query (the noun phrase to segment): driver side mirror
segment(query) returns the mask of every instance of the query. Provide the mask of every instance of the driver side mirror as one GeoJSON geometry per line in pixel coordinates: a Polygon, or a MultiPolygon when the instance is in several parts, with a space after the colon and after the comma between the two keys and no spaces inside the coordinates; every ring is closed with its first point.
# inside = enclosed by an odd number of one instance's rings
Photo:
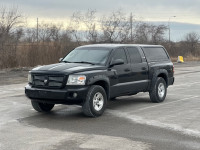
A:
{"type": "Polygon", "coordinates": [[[110,64],[110,66],[120,65],[124,64],[124,60],[122,59],[115,59],[117,60],[113,60],[110,64]]]}
{"type": "Polygon", "coordinates": [[[60,58],[59,61],[60,62],[64,59],[62,58],[60,58]]]}

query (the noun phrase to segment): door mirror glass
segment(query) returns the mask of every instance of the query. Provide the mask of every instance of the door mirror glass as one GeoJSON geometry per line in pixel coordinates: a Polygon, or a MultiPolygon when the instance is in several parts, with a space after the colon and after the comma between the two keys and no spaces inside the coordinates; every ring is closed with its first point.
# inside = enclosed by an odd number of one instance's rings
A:
{"type": "Polygon", "coordinates": [[[115,59],[117,60],[113,60],[110,64],[110,66],[120,65],[124,64],[124,60],[122,59],[115,59]]]}

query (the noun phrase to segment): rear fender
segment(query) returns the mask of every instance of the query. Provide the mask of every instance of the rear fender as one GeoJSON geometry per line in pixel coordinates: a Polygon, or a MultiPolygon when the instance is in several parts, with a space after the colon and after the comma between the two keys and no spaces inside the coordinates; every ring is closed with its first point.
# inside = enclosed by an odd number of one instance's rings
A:
{"type": "Polygon", "coordinates": [[[160,69],[155,72],[153,74],[151,78],[152,79],[150,84],[149,85],[148,90],[152,89],[154,85],[154,84],[156,81],[157,77],[163,74],[165,77],[165,79],[167,87],[168,87],[168,74],[167,70],[163,69],[160,69]]]}

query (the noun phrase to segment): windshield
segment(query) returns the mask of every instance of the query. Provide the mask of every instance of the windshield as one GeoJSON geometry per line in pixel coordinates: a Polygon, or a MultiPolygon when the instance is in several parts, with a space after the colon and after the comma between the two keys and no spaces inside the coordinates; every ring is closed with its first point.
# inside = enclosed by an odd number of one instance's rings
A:
{"type": "Polygon", "coordinates": [[[86,63],[95,64],[104,65],[106,62],[108,58],[109,53],[110,51],[106,49],[76,49],[72,51],[61,61],[65,62],[74,63],[86,63]]]}

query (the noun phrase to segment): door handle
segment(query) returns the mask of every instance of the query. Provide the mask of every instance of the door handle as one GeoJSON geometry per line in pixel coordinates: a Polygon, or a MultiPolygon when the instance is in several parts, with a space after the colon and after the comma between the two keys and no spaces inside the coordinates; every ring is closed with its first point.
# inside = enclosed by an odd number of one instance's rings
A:
{"type": "Polygon", "coordinates": [[[128,68],[124,69],[125,73],[126,72],[132,71],[128,68]]]}

